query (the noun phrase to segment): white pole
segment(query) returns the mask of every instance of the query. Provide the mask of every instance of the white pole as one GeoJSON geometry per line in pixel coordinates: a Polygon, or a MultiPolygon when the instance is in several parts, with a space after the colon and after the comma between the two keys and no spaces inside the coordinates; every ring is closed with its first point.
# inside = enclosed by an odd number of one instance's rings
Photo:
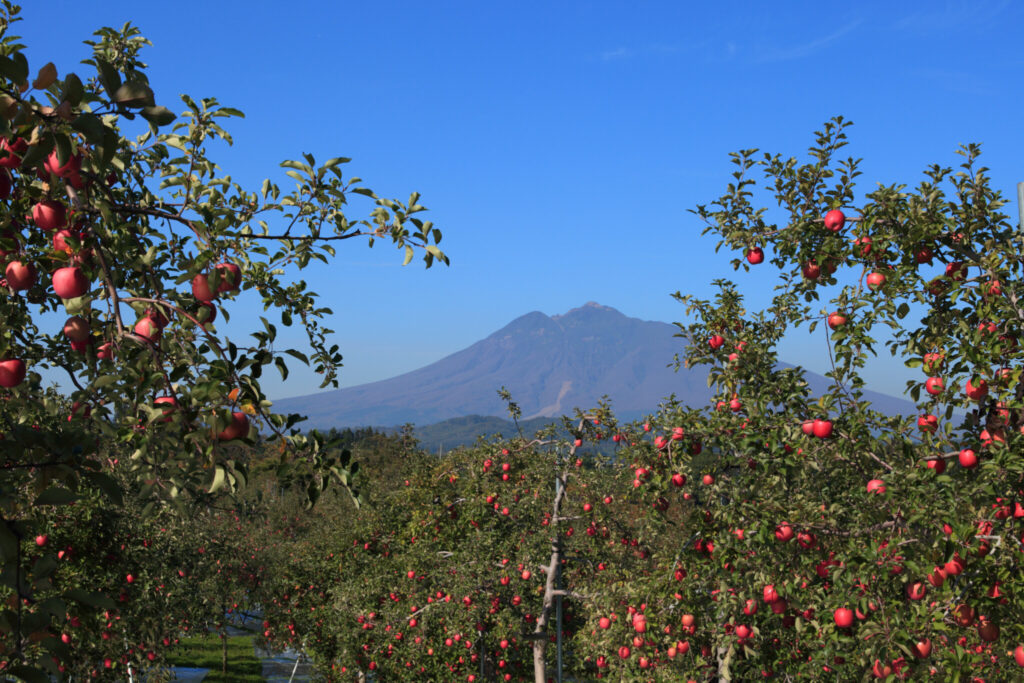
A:
{"type": "Polygon", "coordinates": [[[1024,231],[1024,182],[1019,182],[1017,185],[1017,194],[1019,218],[1019,229],[1024,231]]]}

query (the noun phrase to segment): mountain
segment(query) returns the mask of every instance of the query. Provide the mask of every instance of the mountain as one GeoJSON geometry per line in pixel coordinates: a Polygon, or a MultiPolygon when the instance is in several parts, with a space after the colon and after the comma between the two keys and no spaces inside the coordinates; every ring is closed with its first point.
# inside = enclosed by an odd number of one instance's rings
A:
{"type": "MultiPolygon", "coordinates": [[[[306,414],[310,420],[303,425],[319,428],[372,425],[429,424],[471,415],[507,416],[506,408],[496,391],[504,385],[521,408],[524,419],[559,416],[572,413],[575,407],[594,408],[601,397],[607,394],[619,419],[631,419],[653,411],[661,400],[673,394],[684,403],[700,406],[711,398],[704,370],[681,370],[677,373],[667,367],[684,347],[673,325],[627,317],[613,308],[591,302],[560,315],[549,316],[537,311],[525,314],[489,336],[426,367],[382,381],[276,401],[275,411],[306,414]]],[[[915,409],[910,402],[876,393],[865,392],[876,408],[888,413],[909,413],[915,409]]],[[[825,377],[806,373],[813,392],[821,394],[829,384],[825,377]]]]}

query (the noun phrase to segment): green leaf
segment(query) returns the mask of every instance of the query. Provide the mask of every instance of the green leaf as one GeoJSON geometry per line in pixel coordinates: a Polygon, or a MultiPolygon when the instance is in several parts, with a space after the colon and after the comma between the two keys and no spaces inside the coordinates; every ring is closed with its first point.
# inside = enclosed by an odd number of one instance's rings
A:
{"type": "Polygon", "coordinates": [[[899,319],[903,318],[908,314],[910,309],[909,305],[905,301],[898,306],[896,314],[899,319]]]}
{"type": "Polygon", "coordinates": [[[121,488],[115,479],[102,472],[98,472],[84,471],[83,478],[88,482],[95,486],[106,495],[117,505],[121,505],[123,501],[123,496],[121,488]]]}
{"type": "Polygon", "coordinates": [[[402,266],[406,266],[411,262],[414,257],[415,253],[412,247],[406,244],[405,249],[405,255],[402,266]]]}
{"type": "Polygon", "coordinates": [[[72,588],[64,593],[64,597],[69,600],[100,609],[110,609],[116,606],[115,602],[107,596],[101,593],[87,591],[81,588],[72,588]]]}
{"type": "Polygon", "coordinates": [[[141,111],[141,115],[154,126],[159,127],[167,125],[174,121],[177,116],[169,109],[162,106],[145,106],[141,111]]]}
{"type": "Polygon", "coordinates": [[[66,134],[58,134],[54,136],[57,155],[58,166],[63,166],[72,157],[72,146],[71,141],[66,134]]]}
{"type": "Polygon", "coordinates": [[[309,361],[308,357],[304,354],[296,350],[292,349],[287,349],[283,352],[299,360],[308,366],[309,365],[309,361]]]}
{"type": "Polygon", "coordinates": [[[92,389],[97,390],[112,385],[118,381],[118,376],[113,373],[100,376],[95,379],[92,385],[92,389]]]}
{"type": "Polygon", "coordinates": [[[10,561],[16,558],[18,550],[18,539],[8,526],[6,522],[0,523],[0,556],[5,562],[10,561]]]}
{"type": "Polygon", "coordinates": [[[38,165],[42,160],[48,156],[53,149],[54,145],[54,141],[52,137],[48,136],[39,143],[30,147],[22,159],[22,168],[32,168],[38,165]]]}
{"type": "Polygon", "coordinates": [[[120,105],[127,107],[154,107],[153,97],[154,98],[153,92],[146,83],[137,81],[133,81],[122,84],[114,93],[113,100],[120,105]]]}
{"type": "Polygon", "coordinates": [[[11,58],[0,56],[0,74],[8,79],[17,85],[26,82],[29,72],[27,60],[22,53],[19,52],[14,54],[11,58]]]}
{"type": "Polygon", "coordinates": [[[106,129],[100,117],[91,113],[83,112],[71,122],[71,127],[84,135],[90,143],[97,144],[101,143],[106,129]]]}
{"type": "Polygon", "coordinates": [[[58,567],[56,558],[52,555],[47,554],[39,558],[35,563],[32,570],[33,577],[37,579],[42,578],[47,578],[51,576],[58,567]]]}
{"type": "Polygon", "coordinates": [[[342,157],[338,157],[327,160],[323,165],[323,168],[333,168],[341,164],[348,163],[352,160],[349,158],[342,157]]]}
{"type": "Polygon", "coordinates": [[[76,500],[80,497],[67,489],[59,487],[50,487],[42,492],[34,501],[34,505],[64,505],[76,500]]]}
{"type": "Polygon", "coordinates": [[[209,493],[213,493],[224,485],[226,476],[226,472],[224,468],[220,466],[216,466],[215,468],[213,480],[208,490],[209,493]]]}
{"type": "Polygon", "coordinates": [[[121,87],[121,80],[120,75],[113,65],[103,60],[97,60],[97,66],[100,81],[109,95],[113,96],[116,91],[121,87]]]}
{"type": "Polygon", "coordinates": [[[6,670],[7,673],[28,683],[50,683],[51,679],[49,675],[38,669],[24,665],[16,665],[6,670]]]}
{"type": "Polygon", "coordinates": [[[109,165],[117,151],[119,139],[117,132],[109,128],[104,127],[102,144],[101,149],[101,168],[105,168],[109,165]]]}
{"type": "Polygon", "coordinates": [[[65,78],[63,86],[63,99],[69,102],[72,107],[77,107],[81,101],[84,94],[84,90],[83,85],[79,77],[73,73],[69,73],[65,78]]]}

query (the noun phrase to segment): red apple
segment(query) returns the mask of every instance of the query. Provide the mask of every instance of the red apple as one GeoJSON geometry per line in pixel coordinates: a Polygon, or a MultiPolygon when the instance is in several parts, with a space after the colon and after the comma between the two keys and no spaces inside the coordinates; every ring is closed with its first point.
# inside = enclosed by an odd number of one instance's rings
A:
{"type": "Polygon", "coordinates": [[[911,648],[915,657],[919,659],[924,659],[929,657],[932,649],[932,645],[929,639],[925,639],[916,642],[911,648]]]}
{"type": "Polygon", "coordinates": [[[999,636],[999,627],[994,623],[986,619],[978,622],[977,629],[979,636],[984,642],[995,642],[999,636]]]}
{"type": "Polygon", "coordinates": [[[802,273],[804,277],[809,280],[815,280],[821,275],[821,268],[813,260],[806,263],[802,266],[802,273]]]}
{"type": "Polygon", "coordinates": [[[837,608],[834,612],[834,620],[837,626],[841,628],[849,628],[853,623],[854,618],[853,613],[849,608],[843,607],[841,608],[837,608]]]}
{"type": "Polygon", "coordinates": [[[854,241],[855,253],[863,257],[869,256],[872,250],[872,240],[870,237],[864,236],[862,237],[857,237],[854,241]]]}
{"type": "Polygon", "coordinates": [[[827,317],[827,322],[830,328],[836,329],[846,324],[847,319],[844,315],[839,312],[833,312],[827,317]]]}
{"type": "Polygon", "coordinates": [[[934,470],[937,474],[941,474],[945,471],[946,467],[945,459],[941,458],[936,458],[924,461],[927,467],[934,470]]]}
{"type": "Polygon", "coordinates": [[[721,335],[714,335],[709,338],[708,343],[713,350],[717,350],[723,346],[725,341],[721,335]]]}
{"type": "Polygon", "coordinates": [[[933,260],[934,253],[931,248],[925,246],[921,246],[914,253],[914,258],[917,264],[922,264],[929,263],[933,260]]]}
{"type": "Polygon", "coordinates": [[[868,493],[872,493],[883,494],[886,492],[886,488],[884,482],[878,479],[873,479],[868,482],[866,488],[868,493]]]}
{"type": "Polygon", "coordinates": [[[686,475],[679,473],[674,473],[671,478],[672,483],[677,487],[681,487],[685,485],[686,481],[686,475]]]}
{"type": "Polygon", "coordinates": [[[988,393],[988,387],[987,382],[983,379],[979,379],[976,384],[972,384],[973,378],[967,381],[965,388],[965,392],[968,397],[973,400],[982,400],[988,393]]]}
{"type": "Polygon", "coordinates": [[[54,292],[62,299],[71,299],[83,296],[89,290],[89,281],[79,267],[75,266],[69,266],[60,268],[54,271],[52,279],[54,292]]]}
{"type": "Polygon", "coordinates": [[[151,343],[156,343],[161,337],[162,331],[156,320],[148,316],[144,316],[138,320],[133,329],[134,333],[151,343]]]}
{"type": "Polygon", "coordinates": [[[221,432],[217,435],[217,439],[223,441],[229,441],[247,436],[249,431],[249,420],[247,414],[240,412],[233,412],[230,424],[221,432]]]}
{"type": "Polygon", "coordinates": [[[816,419],[812,424],[813,435],[818,438],[828,438],[832,435],[833,429],[832,421],[816,419]]]}
{"type": "Polygon", "coordinates": [[[108,342],[104,342],[97,350],[97,358],[104,360],[113,359],[115,350],[112,343],[108,342]]]}
{"type": "Polygon", "coordinates": [[[207,275],[200,273],[195,276],[192,280],[192,292],[194,297],[201,302],[208,303],[214,300],[216,295],[211,289],[209,283],[209,279],[207,275]]]}
{"type": "Polygon", "coordinates": [[[24,361],[20,359],[8,359],[0,361],[0,387],[12,388],[21,384],[25,377],[26,373],[26,367],[24,361]]]}
{"type": "Polygon", "coordinates": [[[45,171],[61,178],[66,178],[78,174],[81,169],[81,163],[82,159],[79,153],[68,158],[64,165],[60,165],[57,153],[55,149],[47,158],[44,163],[44,167],[45,171]]]}
{"type": "Polygon", "coordinates": [[[170,416],[173,411],[177,408],[178,402],[174,396],[161,396],[154,399],[154,404],[157,406],[162,408],[162,411],[166,417],[165,417],[160,421],[164,423],[169,423],[172,419],[170,416]]]}
{"type": "Polygon", "coordinates": [[[28,148],[28,143],[24,138],[18,137],[13,142],[5,138],[0,139],[0,167],[11,169],[19,168],[24,154],[28,148]]]}
{"type": "Polygon", "coordinates": [[[48,538],[46,534],[40,534],[35,537],[35,542],[38,547],[42,547],[46,545],[48,538]]]}
{"type": "Polygon", "coordinates": [[[601,617],[599,620],[599,627],[603,629],[608,629],[611,625],[611,620],[607,617],[601,617]]]}
{"type": "Polygon", "coordinates": [[[793,539],[794,535],[792,527],[787,523],[783,523],[777,527],[774,533],[778,541],[787,542],[793,539]]]}
{"type": "Polygon", "coordinates": [[[880,660],[876,659],[871,670],[876,679],[885,679],[892,675],[893,671],[892,667],[887,664],[883,664],[880,660]]]}
{"type": "Polygon", "coordinates": [[[72,254],[73,250],[71,245],[67,240],[70,238],[80,239],[80,236],[67,229],[62,229],[55,232],[52,238],[52,244],[55,250],[68,254],[72,254]]]}
{"type": "Polygon", "coordinates": [[[239,266],[233,263],[223,262],[216,265],[215,269],[219,272],[220,280],[216,293],[235,292],[239,291],[241,283],[241,270],[239,266]]]}
{"type": "Polygon", "coordinates": [[[942,393],[944,389],[944,382],[942,378],[938,377],[930,377],[925,383],[925,390],[932,395],[938,395],[942,393]]]}
{"type": "Polygon", "coordinates": [[[868,286],[872,291],[876,291],[884,285],[886,278],[884,274],[876,271],[867,275],[866,280],[868,286]]]}
{"type": "Polygon", "coordinates": [[[962,449],[958,455],[959,464],[963,467],[968,469],[976,467],[978,463],[978,459],[976,453],[970,449],[962,449]]]}
{"type": "Polygon", "coordinates": [[[37,226],[43,230],[52,231],[58,230],[65,227],[67,220],[67,211],[65,206],[59,202],[52,200],[45,200],[36,204],[32,210],[32,217],[37,226]]]}
{"type": "Polygon", "coordinates": [[[68,420],[69,422],[80,415],[81,416],[87,418],[91,415],[91,405],[77,401],[73,401],[71,412],[68,416],[68,420]]]}
{"type": "Polygon", "coordinates": [[[909,599],[913,601],[921,601],[925,596],[927,591],[926,586],[923,582],[917,581],[907,585],[906,592],[909,599]]]}
{"type": "Polygon", "coordinates": [[[1016,662],[1020,667],[1024,667],[1024,644],[1019,644],[1013,651],[1013,656],[1016,662]]]}
{"type": "Polygon", "coordinates": [[[37,277],[35,267],[30,263],[19,261],[11,261],[5,269],[5,276],[9,287],[15,291],[19,291],[26,290],[32,287],[36,282],[37,277]]]}
{"type": "Polygon", "coordinates": [[[925,433],[933,433],[937,430],[938,422],[938,418],[932,414],[918,416],[917,423],[919,430],[925,433]]]}
{"type": "Polygon", "coordinates": [[[954,610],[954,619],[957,624],[962,627],[969,627],[974,623],[976,616],[975,610],[971,606],[964,604],[959,604],[954,610]]]}
{"type": "Polygon", "coordinates": [[[764,254],[762,249],[758,247],[753,248],[747,250],[746,256],[747,260],[752,264],[759,264],[763,262],[764,258],[764,254]]]}
{"type": "Polygon", "coordinates": [[[801,424],[801,429],[804,434],[808,436],[814,436],[814,420],[807,419],[809,420],[804,420],[801,424]]]}
{"type": "Polygon", "coordinates": [[[73,316],[68,318],[64,325],[63,330],[64,335],[69,339],[75,341],[85,341],[90,337],[91,333],[89,322],[80,316],[73,316]]]}
{"type": "Polygon", "coordinates": [[[941,370],[944,364],[944,354],[935,352],[923,354],[923,368],[926,374],[930,375],[934,375],[941,370]]]}
{"type": "Polygon", "coordinates": [[[967,270],[962,262],[951,262],[945,266],[945,276],[956,281],[961,281],[965,278],[967,270]]]}
{"type": "Polygon", "coordinates": [[[827,229],[833,232],[838,232],[845,226],[845,216],[841,210],[837,209],[833,209],[826,213],[824,219],[824,224],[827,229]]]}

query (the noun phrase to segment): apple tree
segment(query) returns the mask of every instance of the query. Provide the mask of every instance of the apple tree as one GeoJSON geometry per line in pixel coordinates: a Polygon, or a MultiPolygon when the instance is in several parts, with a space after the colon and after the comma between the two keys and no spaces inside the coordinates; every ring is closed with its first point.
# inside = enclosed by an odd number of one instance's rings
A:
{"type": "Polygon", "coordinates": [[[153,90],[140,54],[147,42],[133,26],[97,31],[81,74],[60,71],[53,63],[30,65],[14,31],[19,9],[6,0],[0,3],[0,349],[0,553],[6,609],[0,615],[4,673],[36,679],[75,656],[55,633],[30,641],[23,627],[26,612],[58,625],[76,605],[102,602],[102,589],[81,594],[62,580],[57,557],[31,547],[44,517],[52,510],[98,494],[115,511],[123,498],[141,502],[145,516],[168,504],[186,512],[246,483],[245,444],[258,438],[279,442],[282,469],[298,463],[311,499],[333,481],[346,487],[351,471],[318,436],[298,433],[299,415],[275,415],[259,383],[268,365],[287,377],[289,360],[308,365],[335,387],[341,357],[324,322],[331,313],[294,273],[316,262],[329,262],[338,243],[353,239],[392,242],[407,263],[420,251],[427,266],[449,260],[437,246],[442,233],[419,215],[425,210],[414,192],[407,202],[381,197],[344,171],[346,158],[317,162],[311,153],[282,164],[290,188],[268,179],[258,188],[243,188],[214,162],[214,150],[233,141],[225,125],[242,113],[211,98],[183,97],[179,116],[153,90]],[[247,342],[229,338],[216,327],[244,302],[262,305],[268,316],[247,342]],[[308,339],[308,349],[280,348],[277,326],[300,326],[308,339]],[[67,395],[58,396],[42,388],[42,371],[58,372],[67,395]],[[34,597],[44,580],[66,589],[44,606],[34,597]],[[366,213],[354,217],[348,204],[366,201],[366,213]]]}
{"type": "MultiPolygon", "coordinates": [[[[749,310],[742,283],[718,279],[712,300],[678,293],[691,318],[679,327],[686,346],[679,363],[706,370],[716,397],[707,407],[667,402],[643,424],[612,428],[619,446],[615,460],[567,479],[561,493],[551,480],[558,463],[526,441],[488,442],[423,465],[407,485],[390,488],[383,516],[364,516],[343,541],[316,548],[315,556],[337,562],[336,574],[315,560],[321,578],[309,607],[329,599],[336,609],[311,617],[306,605],[281,603],[299,632],[314,633],[335,676],[353,678],[372,670],[389,679],[413,670],[424,677],[470,680],[529,678],[528,633],[557,636],[552,625],[535,630],[548,590],[540,585],[508,597],[503,577],[514,583],[519,564],[541,568],[557,540],[569,627],[563,630],[566,676],[634,681],[804,679],[817,680],[1017,680],[1024,662],[1021,557],[1024,546],[1024,392],[1021,388],[1021,231],[1009,221],[974,144],[963,148],[960,169],[932,165],[914,190],[894,184],[857,196],[858,159],[840,159],[849,123],[835,118],[818,135],[807,162],[746,150],[733,155],[737,172],[723,197],[695,211],[722,246],[738,250],[735,268],[775,268],[779,283],[764,310],[749,310]],[[920,370],[905,411],[879,410],[870,400],[865,371],[874,355],[884,353],[920,370]],[[803,368],[782,364],[778,348],[783,336],[804,329],[820,338],[822,357],[830,359],[825,385],[812,384],[803,368]],[[510,473],[524,476],[511,493],[493,479],[508,450],[510,473]],[[545,519],[542,501],[560,497],[565,511],[545,519]]],[[[533,679],[556,678],[550,642],[533,679]]]]}
{"type": "MultiPolygon", "coordinates": [[[[740,284],[720,279],[712,301],[678,293],[692,319],[680,331],[688,344],[681,364],[707,368],[716,399],[703,410],[673,410],[654,419],[658,437],[643,449],[652,463],[676,458],[689,483],[676,494],[665,484],[648,491],[692,512],[688,523],[658,536],[680,571],[637,580],[657,631],[674,633],[650,644],[656,671],[685,644],[691,678],[727,680],[799,676],[840,680],[916,678],[1006,680],[1018,678],[1024,661],[1021,586],[1024,394],[1021,388],[1021,232],[1000,210],[1006,204],[991,184],[975,144],[963,147],[960,169],[931,166],[917,188],[884,185],[860,198],[854,192],[859,160],[838,158],[849,123],[835,118],[819,134],[806,163],[748,149],[732,156],[737,170],[723,197],[695,211],[722,246],[738,250],[736,269],[775,267],[780,279],[769,307],[748,312],[740,284]],[[917,407],[910,416],[882,413],[866,397],[865,367],[880,352],[922,371],[907,388],[917,407]],[[779,339],[800,326],[820,335],[822,357],[831,360],[827,386],[812,390],[802,369],[779,363],[779,339]],[[693,456],[665,437],[677,428],[701,442],[706,456],[693,456]]],[[[606,652],[613,643],[592,642],[606,652]]]]}

